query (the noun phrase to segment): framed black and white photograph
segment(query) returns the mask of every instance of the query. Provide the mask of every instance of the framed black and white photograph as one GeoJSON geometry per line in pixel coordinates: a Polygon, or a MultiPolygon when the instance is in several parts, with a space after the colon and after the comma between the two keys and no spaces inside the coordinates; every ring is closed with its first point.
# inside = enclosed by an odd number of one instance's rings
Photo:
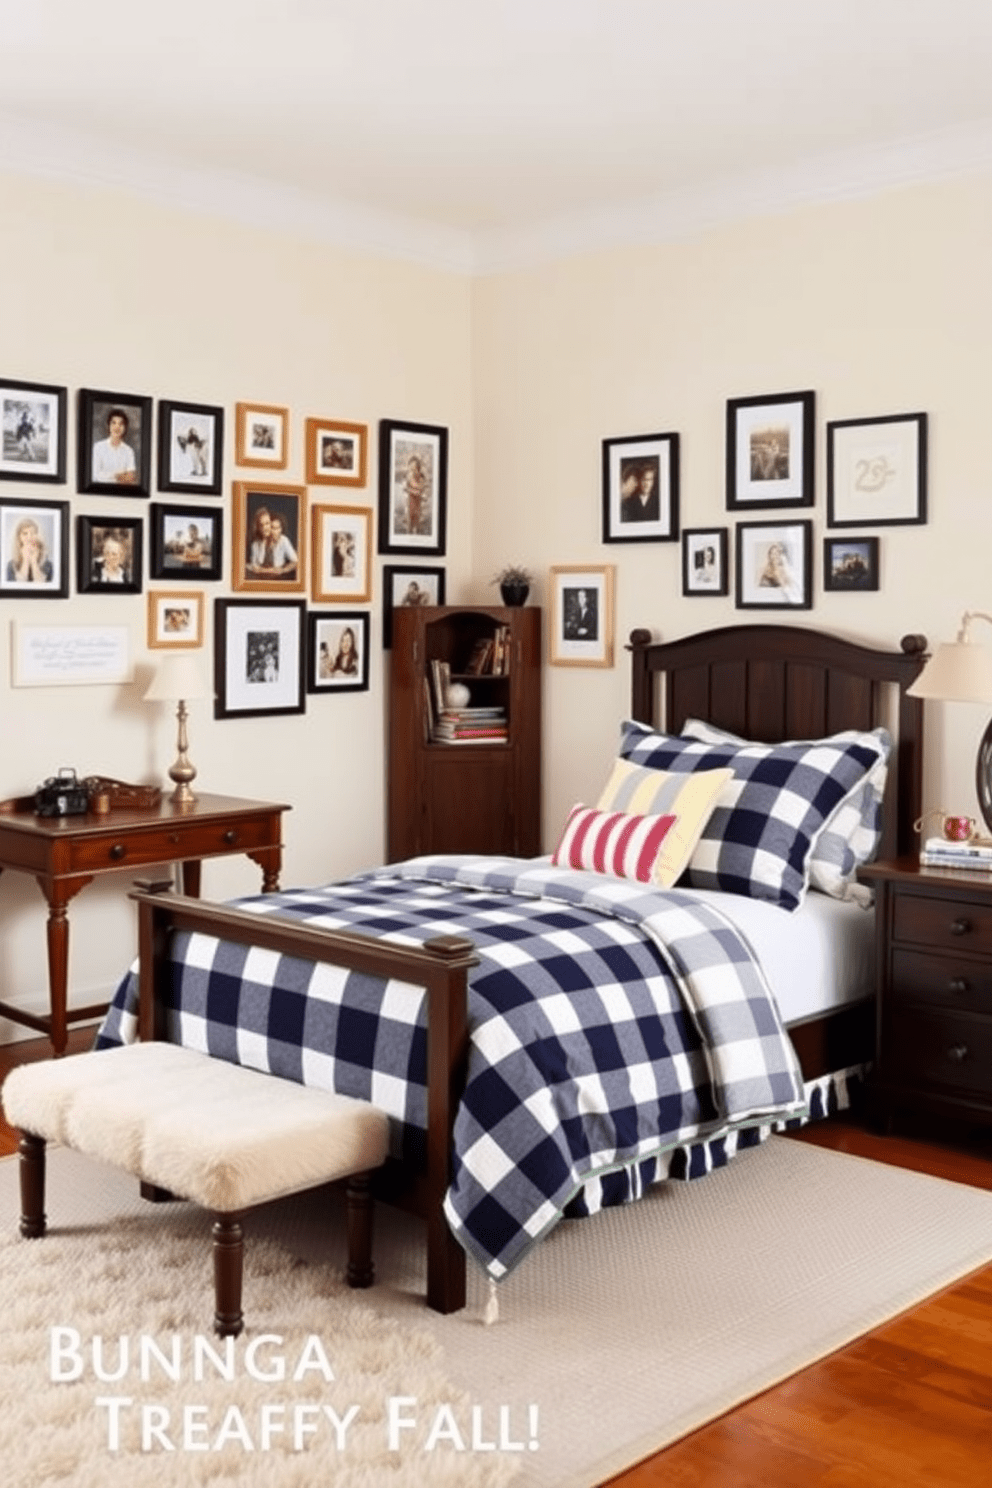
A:
{"type": "Polygon", "coordinates": [[[236,402],[235,458],[237,465],[282,470],[288,466],[289,428],[289,410],[285,407],[245,402],[236,402]]]}
{"type": "Polygon", "coordinates": [[[684,597],[707,596],[726,596],[729,592],[728,536],[727,527],[715,528],[687,529],[682,533],[682,593],[684,597]]]}
{"type": "Polygon", "coordinates": [[[784,506],[810,506],[814,505],[815,434],[815,393],[811,391],[728,399],[726,435],[726,504],[728,509],[754,509],[784,506]]]}
{"type": "Polygon", "coordinates": [[[76,551],[77,589],[78,593],[133,594],[142,592],[143,522],[142,518],[124,518],[115,514],[102,516],[76,516],[76,551]]]}
{"type": "Polygon", "coordinates": [[[204,598],[202,591],[152,590],[147,595],[147,644],[150,649],[167,648],[196,648],[202,645],[203,636],[204,598]]]}
{"type": "Polygon", "coordinates": [[[224,411],[221,407],[183,402],[160,400],[158,404],[158,486],[161,491],[194,493],[209,496],[221,495],[224,433],[224,411]]]}
{"type": "Polygon", "coordinates": [[[879,587],[879,538],[874,537],[824,538],[823,586],[826,591],[848,592],[853,591],[877,591],[879,587]]]}
{"type": "Polygon", "coordinates": [[[316,603],[366,602],[372,598],[371,525],[371,512],[368,508],[317,504],[311,506],[311,597],[316,603]]]}
{"type": "Polygon", "coordinates": [[[306,478],[308,484],[324,484],[340,486],[362,487],[366,484],[368,425],[329,419],[307,418],[305,425],[306,478]]]}
{"type": "Polygon", "coordinates": [[[392,618],[394,609],[402,607],[411,608],[416,607],[439,606],[445,604],[445,569],[441,567],[408,565],[383,566],[383,602],[382,621],[383,647],[389,649],[392,643],[392,618]]]}
{"type": "Polygon", "coordinates": [[[68,598],[69,502],[0,498],[0,598],[68,598]]]}
{"type": "Polygon", "coordinates": [[[550,599],[551,619],[550,662],[554,665],[609,667],[613,666],[613,589],[614,567],[609,565],[558,565],[550,569],[551,587],[550,599]]]}
{"type": "Polygon", "coordinates": [[[369,616],[367,612],[340,612],[329,614],[311,611],[308,617],[308,664],[307,691],[313,693],[366,691],[369,685],[369,616]]]}
{"type": "Polygon", "coordinates": [[[812,605],[812,523],[809,519],[790,522],[774,522],[738,523],[736,530],[736,608],[741,609],[776,609],[784,607],[808,610],[812,605]]]}
{"type": "Polygon", "coordinates": [[[383,420],[379,424],[379,505],[378,546],[381,553],[431,554],[444,555],[446,548],[448,429],[438,426],[383,420]]]}
{"type": "Polygon", "coordinates": [[[679,535],[679,437],[676,432],[606,439],[602,443],[602,534],[604,542],[643,542],[676,541],[679,535]]]}
{"type": "Polygon", "coordinates": [[[67,388],[0,378],[0,479],[64,484],[66,476],[66,422],[67,388]]]}
{"type": "Polygon", "coordinates": [[[924,412],[883,417],[835,421],[827,423],[827,523],[832,527],[924,524],[927,520],[927,416],[924,412]]]}
{"type": "Polygon", "coordinates": [[[305,634],[305,606],[302,601],[274,602],[245,599],[216,599],[214,609],[215,719],[302,713],[305,708],[306,641],[305,634]]]}
{"type": "Polygon", "coordinates": [[[148,496],[150,488],[152,437],[152,398],[139,395],[82,389],[79,394],[78,439],[77,457],[79,490],[84,493],[94,492],[124,496],[148,496]]]}
{"type": "Polygon", "coordinates": [[[153,502],[150,507],[150,574],[152,578],[185,582],[192,580],[198,582],[221,579],[223,551],[223,512],[217,508],[202,508],[190,503],[169,504],[153,502]]]}
{"type": "Polygon", "coordinates": [[[233,527],[231,546],[231,585],[236,592],[302,593],[306,589],[307,493],[305,486],[270,483],[261,480],[232,482],[233,527]]]}

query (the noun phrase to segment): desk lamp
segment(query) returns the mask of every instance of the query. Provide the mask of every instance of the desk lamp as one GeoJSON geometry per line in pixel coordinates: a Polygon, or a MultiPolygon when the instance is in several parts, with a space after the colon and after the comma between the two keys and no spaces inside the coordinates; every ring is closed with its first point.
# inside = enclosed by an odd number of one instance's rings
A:
{"type": "Polygon", "coordinates": [[[207,684],[200,662],[187,652],[175,652],[163,658],[144,696],[144,702],[177,701],[178,736],[177,741],[177,758],[167,773],[177,785],[169,800],[178,805],[194,804],[196,798],[191,788],[191,783],[198,773],[188,757],[187,721],[188,713],[186,705],[188,701],[212,696],[212,690],[207,684]]]}

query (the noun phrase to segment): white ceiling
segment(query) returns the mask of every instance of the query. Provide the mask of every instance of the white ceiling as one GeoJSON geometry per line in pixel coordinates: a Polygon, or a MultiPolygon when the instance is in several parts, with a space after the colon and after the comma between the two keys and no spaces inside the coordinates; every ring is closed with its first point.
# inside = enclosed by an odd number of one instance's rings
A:
{"type": "Polygon", "coordinates": [[[738,215],[992,164],[992,4],[987,0],[585,0],[133,0],[0,0],[0,167],[113,184],[262,221],[301,226],[358,247],[402,254],[470,271],[504,266],[553,253],[667,235],[738,215]]]}

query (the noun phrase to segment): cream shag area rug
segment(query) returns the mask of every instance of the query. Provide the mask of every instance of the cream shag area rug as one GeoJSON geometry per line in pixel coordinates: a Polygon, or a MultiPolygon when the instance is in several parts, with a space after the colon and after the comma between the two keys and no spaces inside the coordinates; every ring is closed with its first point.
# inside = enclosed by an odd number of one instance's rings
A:
{"type": "Polygon", "coordinates": [[[126,1176],[60,1149],[49,1153],[49,1238],[31,1243],[16,1238],[16,1159],[0,1160],[0,1459],[10,1488],[88,1488],[265,1485],[284,1488],[330,1482],[348,1488],[457,1484],[469,1488],[590,1488],[992,1260],[992,1194],[775,1137],[699,1183],[661,1185],[638,1204],[559,1226],[499,1288],[500,1322],[484,1327],[485,1280],[470,1266],[468,1309],[443,1319],[423,1307],[423,1237],[420,1222],[379,1207],[376,1218],[377,1286],[353,1294],[339,1280],[344,1244],[341,1205],[336,1195],[311,1194],[265,1206],[246,1225],[245,1338],[235,1343],[235,1380],[194,1379],[197,1333],[213,1344],[208,1221],[183,1205],[149,1206],[126,1176]],[[134,1352],[150,1335],[182,1348],[181,1380],[171,1383],[153,1361],[143,1382],[134,1352]],[[120,1368],[120,1335],[130,1339],[130,1369],[119,1381],[94,1378],[94,1335],[103,1337],[103,1373],[120,1368]],[[69,1327],[58,1369],[83,1368],[76,1382],[51,1381],[51,1327],[69,1327]],[[120,1421],[120,1450],[107,1445],[112,1410],[120,1421]],[[100,1406],[96,1399],[125,1396],[129,1406],[100,1406]],[[184,1438],[183,1406],[198,1406],[184,1438]],[[293,1450],[297,1418],[307,1450],[293,1450]],[[254,1378],[277,1370],[282,1358],[286,1379],[254,1378]],[[245,1361],[254,1341],[254,1374],[245,1361]]]}

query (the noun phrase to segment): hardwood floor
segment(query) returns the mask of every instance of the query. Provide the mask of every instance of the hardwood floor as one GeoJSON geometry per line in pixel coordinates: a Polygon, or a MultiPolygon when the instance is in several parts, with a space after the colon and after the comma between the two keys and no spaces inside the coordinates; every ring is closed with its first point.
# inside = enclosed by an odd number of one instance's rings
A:
{"type": "MultiPolygon", "coordinates": [[[[992,1265],[971,1276],[614,1479],[609,1488],[867,1488],[982,1488],[992,1480],[992,1265]]],[[[992,1190],[992,1135],[949,1128],[938,1139],[908,1130],[897,1136],[880,1136],[855,1118],[837,1118],[812,1126],[794,1138],[992,1190]]],[[[47,1041],[35,1040],[0,1047],[0,1080],[15,1063],[50,1056],[47,1041]]],[[[69,1053],[89,1047],[93,1029],[71,1030],[69,1053]]],[[[0,1153],[16,1152],[16,1137],[0,1117],[0,1153]]]]}

